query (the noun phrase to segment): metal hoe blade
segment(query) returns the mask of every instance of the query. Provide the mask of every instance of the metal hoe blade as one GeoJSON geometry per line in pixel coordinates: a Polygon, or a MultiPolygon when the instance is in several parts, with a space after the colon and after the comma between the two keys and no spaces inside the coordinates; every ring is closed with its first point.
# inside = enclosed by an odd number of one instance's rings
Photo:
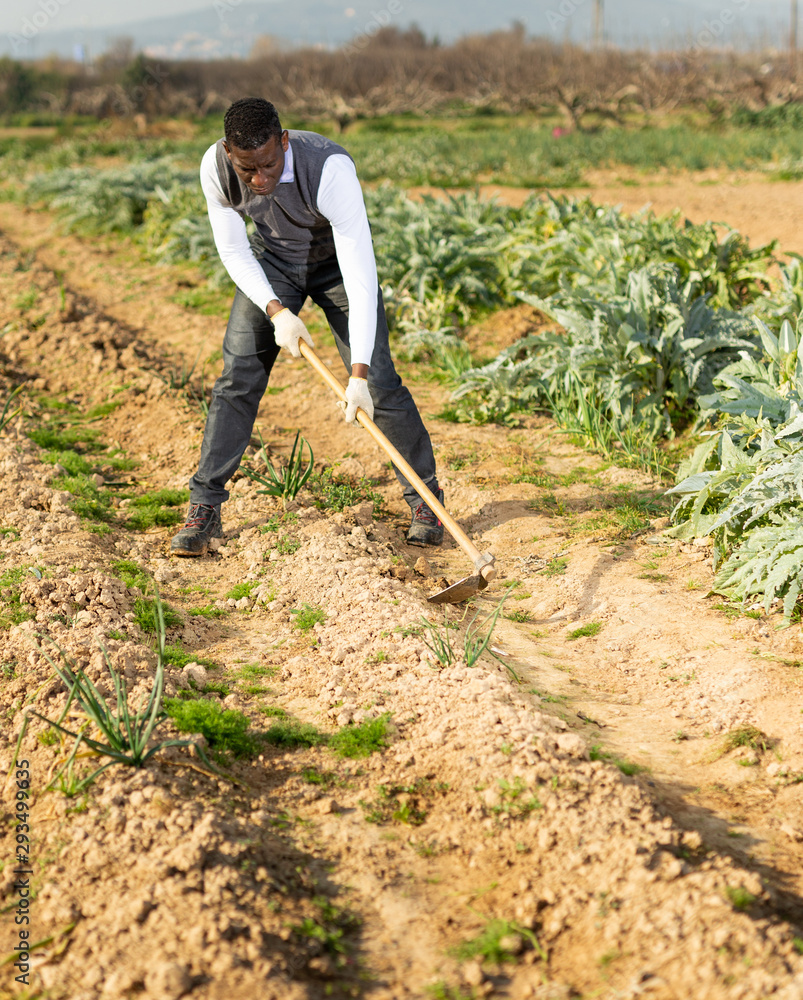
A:
{"type": "Polygon", "coordinates": [[[439,604],[455,604],[466,600],[487,587],[489,582],[479,573],[460,580],[428,598],[428,603],[439,604]]]}

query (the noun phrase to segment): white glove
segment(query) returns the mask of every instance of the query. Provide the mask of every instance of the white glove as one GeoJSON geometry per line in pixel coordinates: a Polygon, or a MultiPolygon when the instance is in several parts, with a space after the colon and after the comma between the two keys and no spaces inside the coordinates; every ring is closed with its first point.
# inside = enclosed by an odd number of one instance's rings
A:
{"type": "Polygon", "coordinates": [[[285,307],[270,317],[274,327],[274,338],[277,345],[286,350],[295,358],[299,358],[301,354],[298,341],[302,338],[309,347],[314,348],[312,339],[303,321],[294,314],[286,307],[285,307]]]}
{"type": "Polygon", "coordinates": [[[373,419],[374,411],[374,405],[368,389],[368,385],[365,379],[351,376],[345,391],[346,403],[338,403],[344,411],[346,423],[357,424],[356,418],[357,408],[362,408],[370,419],[373,419]]]}

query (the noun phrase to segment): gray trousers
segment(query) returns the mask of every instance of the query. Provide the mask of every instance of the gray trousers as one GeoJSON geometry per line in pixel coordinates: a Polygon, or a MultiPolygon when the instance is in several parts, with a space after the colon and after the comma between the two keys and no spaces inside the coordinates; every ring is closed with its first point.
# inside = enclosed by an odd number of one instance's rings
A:
{"type": "MultiPolygon", "coordinates": [[[[215,383],[205,427],[198,470],[189,481],[191,502],[218,506],[230,496],[224,485],[236,471],[250,439],[259,406],[279,351],[273,336],[273,323],[238,287],[235,295],[222,347],[224,369],[215,383]]],[[[435,461],[430,438],[410,393],[396,371],[389,351],[387,323],[380,289],[378,298],[376,339],[368,376],[368,386],[374,405],[374,421],[431,490],[437,489],[435,461]]],[[[298,265],[280,261],[255,241],[256,256],[280,301],[297,315],[308,297],[323,309],[347,373],[352,372],[348,334],[348,301],[336,257],[298,265]]],[[[394,465],[394,471],[403,488],[405,500],[413,507],[420,501],[417,492],[394,465]]],[[[321,382],[321,393],[332,393],[321,382]]]]}

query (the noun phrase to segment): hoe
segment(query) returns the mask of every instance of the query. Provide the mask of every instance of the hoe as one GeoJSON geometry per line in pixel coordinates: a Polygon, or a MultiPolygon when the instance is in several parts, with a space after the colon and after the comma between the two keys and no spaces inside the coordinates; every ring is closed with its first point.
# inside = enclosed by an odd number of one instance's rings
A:
{"type": "MultiPolygon", "coordinates": [[[[430,508],[438,517],[454,539],[474,564],[474,574],[464,578],[428,598],[429,603],[440,604],[455,604],[466,600],[487,587],[496,575],[495,558],[490,552],[481,553],[387,438],[362,409],[358,409],[356,419],[387,454],[430,508]]],[[[299,347],[303,356],[336,394],[341,401],[345,401],[345,390],[341,383],[307,344],[300,340],[299,347]]]]}

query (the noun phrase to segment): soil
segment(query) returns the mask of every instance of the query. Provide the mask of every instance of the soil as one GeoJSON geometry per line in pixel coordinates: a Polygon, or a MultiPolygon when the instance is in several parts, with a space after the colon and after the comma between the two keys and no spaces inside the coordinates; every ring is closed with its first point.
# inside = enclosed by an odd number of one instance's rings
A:
{"type": "MultiPolygon", "coordinates": [[[[199,560],[169,558],[171,527],[125,528],[128,501],[118,499],[106,533],[75,513],[55,467],[27,434],[73,416],[111,402],[88,425],[137,467],[123,472],[99,455],[99,482],[136,492],[184,487],[197,459],[204,419],[196,398],[174,385],[202,346],[208,385],[224,323],[183,309],[170,300],[187,274],[145,265],[120,251],[53,233],[39,214],[0,205],[0,400],[27,378],[23,411],[0,436],[0,575],[24,568],[17,607],[32,616],[0,631],[0,772],[3,778],[0,890],[0,995],[68,1000],[368,997],[653,998],[657,1000],[803,999],[803,739],[800,625],[780,630],[778,616],[735,616],[713,594],[710,549],[667,539],[663,485],[639,473],[611,466],[571,445],[546,418],[529,417],[516,429],[456,425],[437,418],[448,392],[418,368],[406,376],[433,435],[448,507],[479,547],[497,557],[498,579],[467,607],[439,609],[425,598],[472,570],[458,546],[420,550],[404,543],[405,508],[384,456],[363,432],[346,426],[328,390],[304,363],[280,358],[257,423],[274,459],[288,454],[297,428],[338,475],[377,479],[383,511],[362,499],[340,512],[318,508],[307,491],[284,510],[245,475],[234,479],[220,547],[199,560]],[[255,754],[209,766],[196,750],[163,748],[141,768],[113,766],[73,798],[46,788],[72,748],[45,735],[67,706],[67,690],[53,669],[67,658],[110,694],[110,662],[136,698],[151,691],[157,663],[153,640],[135,621],[138,592],[118,579],[118,561],[133,561],[153,576],[179,620],[166,634],[198,660],[166,671],[167,696],[213,684],[208,697],[246,714],[256,734],[267,730],[282,711],[327,733],[382,716],[389,724],[386,748],[360,759],[343,758],[324,745],[289,750],[263,741],[255,754]],[[441,664],[426,645],[425,615],[462,654],[465,628],[486,618],[507,594],[488,655],[441,664]],[[30,774],[31,897],[24,908],[14,861],[19,771],[11,766],[18,748],[30,774]],[[12,962],[21,927],[30,933],[27,985],[12,962]],[[326,614],[308,633],[298,627],[306,607],[326,614]],[[242,582],[254,584],[249,596],[227,597],[242,582]]],[[[801,192],[765,184],[764,223],[723,190],[679,183],[666,197],[704,208],[721,195],[724,217],[756,240],[780,237],[782,249],[794,249],[801,192]]],[[[471,335],[494,343],[522,335],[538,318],[517,309],[471,335]]],[[[338,371],[335,352],[316,315],[308,316],[320,354],[338,371]]],[[[628,186],[630,208],[652,195],[628,186]]],[[[188,737],[164,722],[158,739],[188,737]]],[[[82,725],[74,703],[63,724],[82,725]]],[[[3,590],[0,616],[14,599],[3,590]]]]}

